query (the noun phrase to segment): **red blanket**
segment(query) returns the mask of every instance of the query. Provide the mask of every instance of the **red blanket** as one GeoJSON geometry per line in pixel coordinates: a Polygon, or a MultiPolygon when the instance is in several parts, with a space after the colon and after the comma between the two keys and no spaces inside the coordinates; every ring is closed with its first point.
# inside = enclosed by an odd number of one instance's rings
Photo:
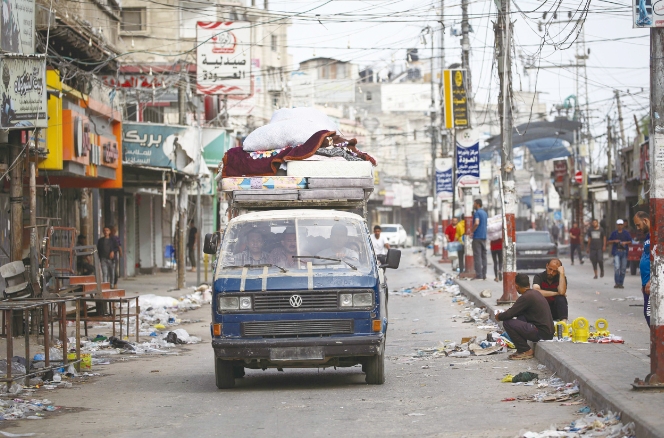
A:
{"type": "MultiPolygon", "coordinates": [[[[286,147],[279,153],[270,157],[254,159],[240,147],[232,148],[225,153],[223,160],[222,177],[265,176],[275,176],[282,162],[291,161],[303,160],[310,157],[315,154],[320,147],[329,145],[328,137],[338,139],[333,143],[337,143],[340,137],[336,136],[334,131],[327,131],[323,130],[316,133],[300,146],[292,147],[286,147]]],[[[367,154],[361,152],[355,148],[356,140],[352,139],[347,147],[355,151],[359,157],[371,162],[376,165],[375,160],[367,154]]]]}

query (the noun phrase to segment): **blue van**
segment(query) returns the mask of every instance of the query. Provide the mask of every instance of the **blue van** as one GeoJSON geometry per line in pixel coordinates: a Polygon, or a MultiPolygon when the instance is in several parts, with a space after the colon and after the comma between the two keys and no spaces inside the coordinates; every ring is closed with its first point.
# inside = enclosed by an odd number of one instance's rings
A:
{"type": "Polygon", "coordinates": [[[217,254],[214,275],[211,334],[215,358],[216,386],[221,389],[234,387],[236,378],[244,377],[245,369],[325,367],[348,367],[361,364],[368,384],[384,384],[384,354],[387,325],[387,287],[384,268],[398,268],[401,251],[389,250],[383,265],[378,261],[372,247],[367,223],[360,215],[344,211],[299,209],[250,212],[231,219],[220,241],[216,242],[215,235],[207,235],[204,252],[217,254]]]}

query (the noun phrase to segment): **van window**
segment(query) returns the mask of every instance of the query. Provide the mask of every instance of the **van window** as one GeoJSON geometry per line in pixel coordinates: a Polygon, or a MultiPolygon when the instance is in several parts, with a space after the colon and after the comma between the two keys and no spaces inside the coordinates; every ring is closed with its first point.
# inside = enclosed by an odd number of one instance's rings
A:
{"type": "Polygon", "coordinates": [[[371,269],[373,260],[368,243],[366,227],[364,223],[352,218],[337,219],[333,218],[304,218],[296,219],[248,221],[233,223],[226,231],[223,241],[218,272],[254,266],[261,269],[268,265],[270,272],[278,272],[281,267],[287,271],[308,269],[309,262],[314,270],[356,270],[365,272],[371,269]]]}

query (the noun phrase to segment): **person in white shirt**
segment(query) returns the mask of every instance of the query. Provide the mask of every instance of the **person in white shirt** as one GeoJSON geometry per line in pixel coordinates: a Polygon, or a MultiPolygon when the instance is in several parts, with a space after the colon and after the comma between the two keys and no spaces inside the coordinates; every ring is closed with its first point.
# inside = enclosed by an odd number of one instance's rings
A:
{"type": "Polygon", "coordinates": [[[380,225],[375,225],[373,229],[374,233],[371,237],[372,244],[375,250],[376,256],[385,255],[387,254],[387,250],[389,250],[390,246],[387,242],[385,236],[381,237],[381,233],[382,229],[381,229],[380,225]]]}

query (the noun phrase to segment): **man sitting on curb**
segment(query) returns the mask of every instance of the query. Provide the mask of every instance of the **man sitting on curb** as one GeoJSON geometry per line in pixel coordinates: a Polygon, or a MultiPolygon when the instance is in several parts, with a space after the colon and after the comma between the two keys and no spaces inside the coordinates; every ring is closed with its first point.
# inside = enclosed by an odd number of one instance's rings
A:
{"type": "Polygon", "coordinates": [[[533,279],[533,289],[537,290],[545,297],[549,304],[553,320],[558,320],[567,322],[568,316],[568,304],[566,296],[567,286],[567,281],[562,263],[559,259],[551,259],[546,266],[546,271],[535,275],[533,279]]]}
{"type": "Polygon", "coordinates": [[[503,321],[503,326],[518,351],[509,356],[509,360],[521,360],[533,358],[534,354],[527,341],[537,342],[541,340],[553,340],[554,327],[550,309],[546,300],[539,291],[530,288],[530,284],[528,276],[524,274],[517,274],[515,279],[516,287],[519,297],[512,307],[505,311],[496,313],[496,320],[503,321]]]}

